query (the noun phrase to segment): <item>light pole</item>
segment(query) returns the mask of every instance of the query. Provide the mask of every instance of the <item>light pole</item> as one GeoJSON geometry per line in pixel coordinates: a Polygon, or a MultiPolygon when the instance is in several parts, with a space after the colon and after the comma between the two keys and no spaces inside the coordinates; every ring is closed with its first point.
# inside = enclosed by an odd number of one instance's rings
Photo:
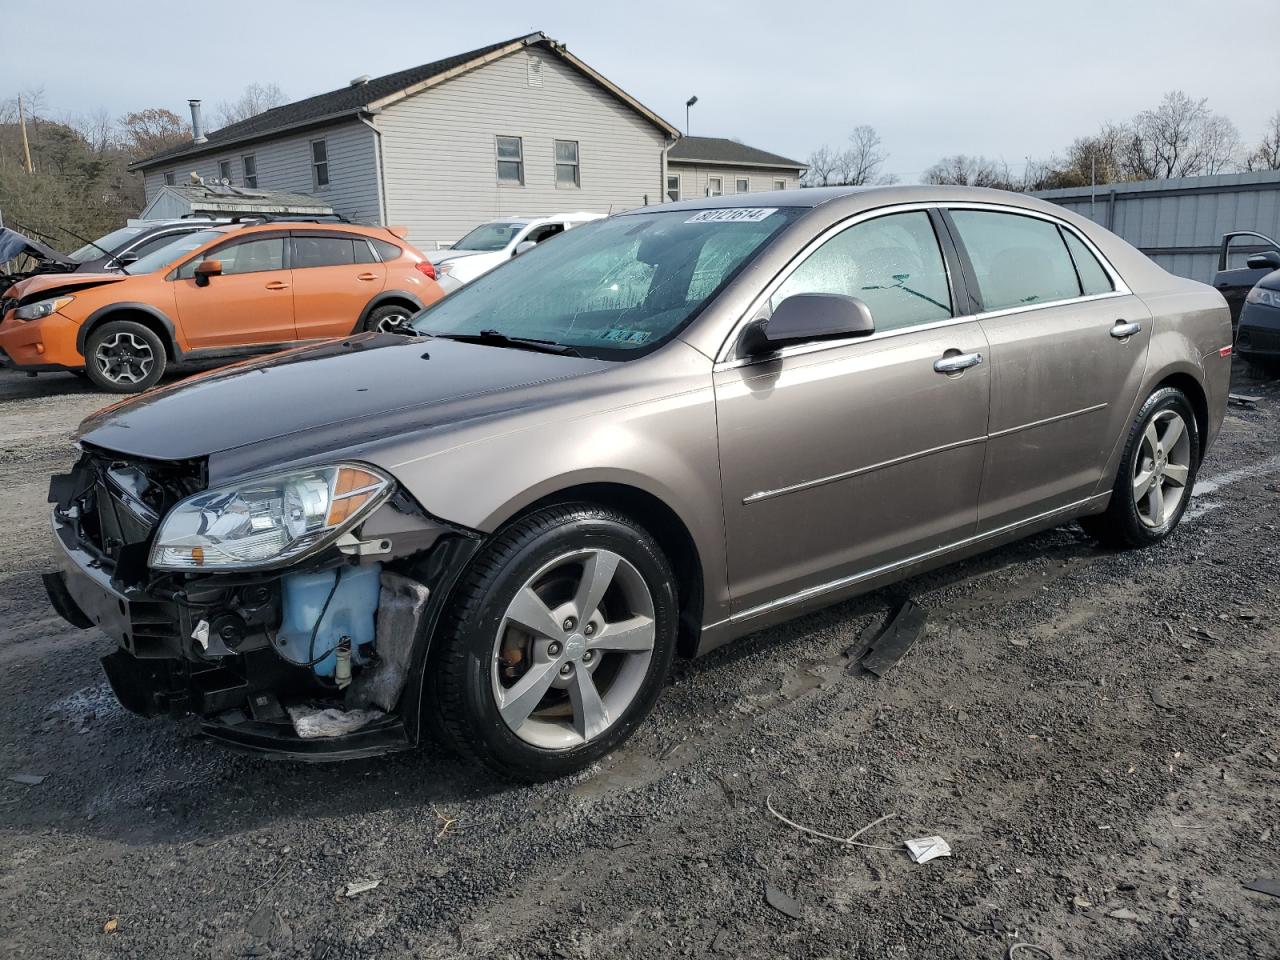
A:
{"type": "Polygon", "coordinates": [[[689,136],[689,114],[690,108],[698,102],[698,98],[696,95],[690,97],[686,102],[686,136],[689,136]]]}

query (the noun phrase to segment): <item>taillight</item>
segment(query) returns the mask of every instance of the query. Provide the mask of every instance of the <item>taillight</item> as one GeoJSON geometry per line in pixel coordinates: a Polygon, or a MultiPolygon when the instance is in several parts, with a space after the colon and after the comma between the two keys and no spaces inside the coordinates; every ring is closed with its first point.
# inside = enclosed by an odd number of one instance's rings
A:
{"type": "Polygon", "coordinates": [[[422,260],[415,264],[416,269],[432,280],[437,280],[436,272],[432,263],[428,260],[422,260]]]}

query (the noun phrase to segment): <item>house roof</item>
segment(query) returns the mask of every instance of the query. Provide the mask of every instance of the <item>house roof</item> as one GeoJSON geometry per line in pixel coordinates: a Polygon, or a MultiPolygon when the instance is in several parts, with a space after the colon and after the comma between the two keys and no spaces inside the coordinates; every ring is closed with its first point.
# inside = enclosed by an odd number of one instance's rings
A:
{"type": "Polygon", "coordinates": [[[321,199],[305,194],[233,186],[221,184],[190,183],[164,186],[143,211],[140,219],[147,219],[147,213],[168,197],[174,197],[193,213],[217,215],[221,214],[232,215],[249,213],[266,214],[333,215],[333,208],[321,199]]]}
{"type": "Polygon", "coordinates": [[[528,46],[542,46],[584,73],[670,136],[678,136],[678,130],[568,52],[564,46],[541,32],[535,32],[422,65],[392,73],[273,108],[257,115],[208,133],[206,143],[188,142],[133,163],[130,168],[142,169],[186,157],[216,152],[238,143],[270,137],[292,129],[305,127],[373,111],[468,70],[528,46]]]}
{"type": "Polygon", "coordinates": [[[745,166],[777,167],[800,170],[807,170],[807,164],[725,138],[685,136],[668,150],[668,161],[679,163],[698,163],[745,166]]]}

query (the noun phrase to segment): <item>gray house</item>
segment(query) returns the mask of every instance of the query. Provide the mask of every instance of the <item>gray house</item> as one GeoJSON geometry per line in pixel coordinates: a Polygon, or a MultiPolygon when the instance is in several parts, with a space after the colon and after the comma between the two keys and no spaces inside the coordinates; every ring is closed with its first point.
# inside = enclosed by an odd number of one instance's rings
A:
{"type": "Polygon", "coordinates": [[[486,218],[584,210],[605,213],[663,201],[667,150],[679,131],[577,58],[559,43],[538,32],[379,78],[359,77],[343,88],[284,105],[204,135],[199,122],[199,101],[193,101],[193,141],[133,164],[143,175],[148,203],[167,185],[186,183],[192,174],[241,186],[310,194],[350,220],[408,226],[410,238],[424,250],[452,242],[486,218]]]}
{"type": "Polygon", "coordinates": [[[686,136],[682,138],[668,150],[665,196],[670,200],[798,188],[807,165],[730,139],[686,136]]]}

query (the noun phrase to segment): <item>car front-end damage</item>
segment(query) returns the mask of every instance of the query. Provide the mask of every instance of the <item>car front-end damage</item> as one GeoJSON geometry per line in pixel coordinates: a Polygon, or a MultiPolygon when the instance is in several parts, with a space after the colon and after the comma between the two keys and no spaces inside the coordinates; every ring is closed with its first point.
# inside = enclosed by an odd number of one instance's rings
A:
{"type": "Polygon", "coordinates": [[[206,735],[233,746],[320,761],[370,755],[411,747],[418,741],[422,681],[431,634],[455,578],[479,545],[481,535],[429,516],[412,496],[370,466],[346,465],[276,478],[209,490],[205,460],[152,461],[83,443],[81,457],[72,471],[51,481],[52,525],[61,553],[60,569],[44,577],[51,604],[74,627],[102,629],[118,646],[101,661],[120,704],[140,716],[199,717],[206,735]],[[286,561],[266,557],[263,538],[274,534],[263,503],[296,518],[319,510],[315,534],[302,531],[286,561]],[[236,525],[249,532],[235,557],[220,555],[210,532],[236,525]]]}

